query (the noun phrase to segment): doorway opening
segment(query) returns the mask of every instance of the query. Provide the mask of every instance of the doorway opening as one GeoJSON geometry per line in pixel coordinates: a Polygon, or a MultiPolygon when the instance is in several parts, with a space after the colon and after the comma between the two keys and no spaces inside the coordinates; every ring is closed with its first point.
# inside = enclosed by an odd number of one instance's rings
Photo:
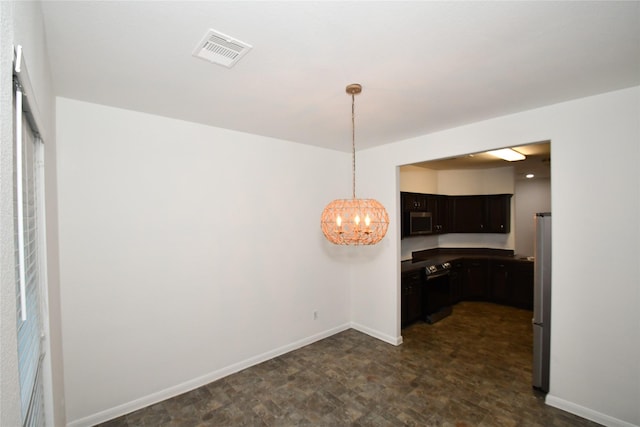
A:
{"type": "MultiPolygon", "coordinates": [[[[399,167],[400,191],[439,197],[466,197],[511,194],[509,209],[510,225],[508,232],[458,232],[449,226],[447,232],[416,236],[408,236],[402,232],[400,237],[401,257],[403,263],[401,289],[401,311],[409,307],[415,313],[421,303],[405,301],[411,298],[423,298],[416,289],[415,283],[405,292],[405,272],[410,269],[409,265],[418,265],[415,257],[422,257],[441,262],[451,262],[450,285],[452,312],[445,322],[466,322],[464,315],[473,319],[475,309],[497,322],[475,332],[481,341],[495,339],[494,344],[486,343],[485,350],[494,345],[522,360],[517,361],[529,375],[522,378],[522,383],[531,388],[531,357],[533,353],[533,339],[527,339],[516,349],[505,344],[504,336],[515,333],[509,326],[499,331],[505,319],[517,322],[516,330],[527,336],[532,335],[531,319],[533,314],[533,267],[535,234],[534,219],[536,212],[551,212],[551,141],[545,141],[525,145],[509,147],[525,156],[524,160],[512,162],[498,159],[485,152],[465,154],[452,158],[415,163],[399,167]],[[523,344],[527,346],[526,351],[522,351],[523,344]]],[[[416,323],[427,332],[432,325],[420,320],[429,313],[415,317],[418,321],[402,322],[403,334],[416,323]]],[[[480,199],[480,204],[464,204],[471,209],[477,209],[471,215],[490,215],[488,205],[480,199]]],[[[454,221],[453,214],[445,209],[446,221],[454,221]]],[[[401,319],[408,319],[402,311],[401,319]]]]}

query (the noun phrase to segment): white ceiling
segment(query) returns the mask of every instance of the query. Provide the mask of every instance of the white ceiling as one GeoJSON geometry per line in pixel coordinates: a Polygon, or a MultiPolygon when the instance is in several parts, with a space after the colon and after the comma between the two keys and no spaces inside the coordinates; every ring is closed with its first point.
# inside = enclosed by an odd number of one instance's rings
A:
{"type": "Polygon", "coordinates": [[[498,158],[486,152],[482,153],[471,153],[452,158],[429,161],[416,163],[410,166],[416,166],[434,170],[488,169],[492,168],[513,167],[514,179],[519,180],[526,180],[526,174],[533,174],[537,180],[541,178],[547,179],[551,179],[551,143],[548,141],[522,146],[515,146],[510,148],[526,156],[524,160],[509,162],[498,158]]]}
{"type": "Polygon", "coordinates": [[[517,2],[348,2],[140,1],[45,1],[42,8],[56,95],[344,151],[351,150],[351,100],[344,87],[353,81],[363,85],[363,94],[356,96],[356,146],[362,149],[510,113],[640,84],[640,2],[603,1],[517,2]],[[192,57],[192,52],[210,27],[252,45],[253,49],[231,69],[192,57]]]}

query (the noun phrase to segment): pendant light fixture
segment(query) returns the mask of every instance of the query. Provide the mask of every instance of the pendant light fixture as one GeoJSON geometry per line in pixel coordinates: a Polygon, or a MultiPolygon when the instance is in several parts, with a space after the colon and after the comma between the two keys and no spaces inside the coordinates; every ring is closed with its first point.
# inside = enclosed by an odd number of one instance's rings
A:
{"type": "Polygon", "coordinates": [[[386,234],[389,222],[389,217],[383,205],[374,199],[357,199],[355,188],[355,95],[361,93],[362,89],[361,84],[351,84],[346,87],[346,92],[351,95],[352,103],[352,199],[337,199],[328,204],[323,211],[321,219],[321,228],[326,238],[332,243],[342,245],[370,245],[378,243],[386,234]]]}

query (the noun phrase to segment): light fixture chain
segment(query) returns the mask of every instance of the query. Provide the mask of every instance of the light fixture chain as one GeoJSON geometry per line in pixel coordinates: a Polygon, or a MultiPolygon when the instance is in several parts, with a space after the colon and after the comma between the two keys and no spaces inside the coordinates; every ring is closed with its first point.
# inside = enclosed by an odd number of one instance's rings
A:
{"type": "Polygon", "coordinates": [[[355,95],[352,91],[352,180],[353,184],[352,185],[352,195],[353,199],[356,199],[356,172],[355,149],[355,95]]]}

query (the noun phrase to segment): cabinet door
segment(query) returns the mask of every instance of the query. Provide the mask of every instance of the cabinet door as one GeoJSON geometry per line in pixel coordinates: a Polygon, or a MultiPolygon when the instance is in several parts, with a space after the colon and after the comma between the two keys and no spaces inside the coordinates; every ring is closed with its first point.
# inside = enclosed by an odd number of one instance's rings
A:
{"type": "Polygon", "coordinates": [[[490,263],[489,285],[490,293],[490,301],[503,304],[510,304],[511,295],[510,270],[508,262],[492,260],[490,263]]]}
{"type": "Polygon", "coordinates": [[[404,192],[401,192],[401,198],[402,208],[404,212],[414,212],[427,211],[427,198],[425,194],[404,192]]]}
{"type": "Polygon", "coordinates": [[[452,213],[452,220],[450,232],[459,233],[479,233],[484,232],[485,224],[485,196],[450,196],[452,213]]]}
{"type": "Polygon", "coordinates": [[[427,210],[432,213],[433,229],[433,234],[443,234],[448,232],[448,225],[449,221],[448,214],[448,196],[429,194],[427,197],[427,210]]]}
{"type": "Polygon", "coordinates": [[[411,298],[411,292],[412,292],[410,284],[405,282],[404,277],[401,285],[401,324],[403,327],[411,322],[410,321],[409,302],[411,298]]]}
{"type": "Polygon", "coordinates": [[[487,268],[487,261],[483,259],[470,259],[465,261],[465,276],[463,287],[463,298],[471,300],[484,300],[487,296],[487,277],[488,273],[487,268]]]}
{"type": "Polygon", "coordinates": [[[413,271],[411,272],[403,273],[401,284],[401,320],[402,326],[405,326],[423,317],[424,317],[423,297],[422,293],[423,287],[423,275],[421,271],[413,271]]]}
{"type": "Polygon", "coordinates": [[[486,196],[486,211],[487,215],[485,232],[496,233],[510,233],[511,214],[510,216],[511,195],[506,194],[504,195],[492,195],[486,196]]]}
{"type": "Polygon", "coordinates": [[[464,269],[462,260],[454,260],[451,262],[452,266],[450,274],[450,278],[451,294],[452,304],[455,304],[461,301],[463,296],[464,269]]]}
{"type": "Polygon", "coordinates": [[[528,262],[522,261],[520,262],[514,262],[511,284],[513,290],[511,300],[513,305],[517,307],[532,310],[533,306],[534,278],[534,269],[533,262],[528,262]]]}

